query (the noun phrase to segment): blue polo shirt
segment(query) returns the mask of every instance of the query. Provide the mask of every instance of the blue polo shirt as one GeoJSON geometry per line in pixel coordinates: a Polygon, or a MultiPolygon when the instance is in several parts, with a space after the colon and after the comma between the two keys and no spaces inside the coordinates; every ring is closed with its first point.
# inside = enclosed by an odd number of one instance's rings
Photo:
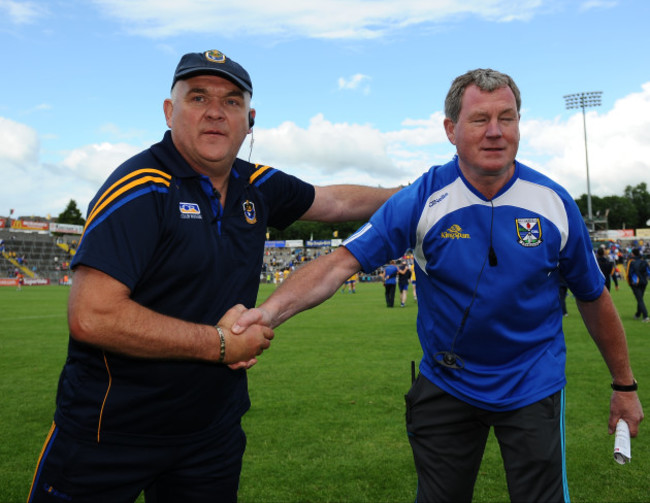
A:
{"type": "Polygon", "coordinates": [[[398,271],[396,266],[391,264],[390,264],[385,267],[385,279],[384,283],[387,285],[395,285],[398,271]]]}
{"type": "MultiPolygon", "coordinates": [[[[208,178],[195,172],[175,149],[168,130],[162,141],[125,162],[109,177],[91,203],[83,235],[71,266],[85,265],[100,270],[128,286],[133,300],[157,312],[191,322],[214,325],[229,308],[238,303],[253,308],[257,297],[267,227],[284,228],[302,216],[314,200],[314,187],[269,166],[256,165],[237,159],[232,167],[225,207],[221,203],[208,178]]],[[[200,362],[138,359],[103,351],[70,338],[68,358],[61,375],[57,397],[56,424],[74,434],[105,441],[152,442],[180,442],[213,432],[238,421],[250,405],[245,371],[232,371],[227,366],[200,362]]]]}
{"type": "Polygon", "coordinates": [[[470,404],[492,411],[512,410],[531,404],[556,392],[565,385],[566,350],[562,328],[562,315],[559,303],[559,278],[563,275],[576,298],[586,301],[596,300],[603,293],[604,281],[592,250],[589,235],[577,206],[567,191],[545,176],[518,162],[512,178],[492,200],[487,200],[467,182],[455,158],[446,165],[433,167],[411,185],[390,198],[360,230],[343,243],[359,261],[364,271],[368,272],[412,248],[416,265],[418,304],[417,331],[423,350],[420,372],[445,391],[470,404]],[[453,348],[465,363],[464,369],[450,369],[436,363],[436,355],[453,348]],[[490,244],[494,248],[497,260],[493,266],[489,260],[490,244]]]}

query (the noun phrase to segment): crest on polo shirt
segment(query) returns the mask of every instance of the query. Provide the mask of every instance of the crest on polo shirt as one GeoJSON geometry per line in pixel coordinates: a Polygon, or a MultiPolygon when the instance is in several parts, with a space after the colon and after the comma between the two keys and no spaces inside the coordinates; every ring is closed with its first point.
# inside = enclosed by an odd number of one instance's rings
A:
{"type": "Polygon", "coordinates": [[[185,202],[179,202],[179,207],[180,217],[184,219],[202,219],[200,207],[197,203],[185,202]]]}
{"type": "Polygon", "coordinates": [[[254,203],[249,200],[245,200],[242,206],[245,219],[247,223],[251,224],[255,224],[257,221],[256,216],[256,212],[254,203]]]}
{"type": "Polygon", "coordinates": [[[542,242],[542,232],[540,218],[517,218],[516,223],[518,242],[521,245],[525,247],[534,247],[539,246],[542,242]]]}

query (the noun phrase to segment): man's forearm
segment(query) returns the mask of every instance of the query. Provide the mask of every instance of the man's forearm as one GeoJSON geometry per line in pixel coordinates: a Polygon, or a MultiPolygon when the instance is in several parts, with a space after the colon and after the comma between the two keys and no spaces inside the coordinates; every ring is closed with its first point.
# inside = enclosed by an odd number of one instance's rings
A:
{"type": "Polygon", "coordinates": [[[359,263],[347,249],[341,247],[330,254],[319,258],[310,262],[291,274],[260,307],[269,317],[268,321],[271,327],[276,327],[297,313],[313,307],[321,303],[333,295],[344,282],[348,278],[360,270],[359,263]]]}
{"type": "Polygon", "coordinates": [[[316,186],[314,202],[307,212],[302,216],[301,220],[332,222],[337,222],[353,220],[368,220],[385,201],[395,193],[399,191],[401,187],[384,189],[358,185],[333,185],[329,186],[316,186]]]}
{"type": "Polygon", "coordinates": [[[218,321],[224,333],[226,350],[223,354],[219,331],[213,326],[185,321],[158,313],[133,301],[127,287],[106,274],[92,268],[80,266],[76,272],[69,300],[68,319],[71,337],[83,343],[90,344],[109,351],[140,358],[194,359],[212,362],[222,361],[228,363],[254,357],[269,345],[268,341],[274,336],[268,327],[252,326],[246,333],[233,338],[230,330],[232,324],[246,308],[242,306],[232,308],[218,321]]]}
{"type": "MultiPolygon", "coordinates": [[[[611,374],[613,383],[620,385],[633,385],[634,378],[629,359],[629,354],[623,326],[610,297],[608,290],[604,289],[600,297],[592,302],[586,302],[578,301],[578,307],[589,332],[599,349],[611,374]]],[[[639,429],[639,424],[644,418],[642,406],[635,391],[613,391],[611,395],[608,428],[609,433],[613,434],[619,419],[625,420],[629,427],[631,437],[637,436],[639,429]]]]}
{"type": "Polygon", "coordinates": [[[386,189],[351,185],[349,186],[339,186],[344,190],[348,191],[349,195],[349,202],[340,205],[341,220],[368,220],[383,203],[394,194],[399,191],[401,187],[390,188],[386,189]]]}
{"type": "Polygon", "coordinates": [[[622,323],[614,306],[608,291],[604,289],[603,294],[596,300],[592,302],[577,301],[577,305],[585,323],[587,329],[600,351],[611,374],[613,381],[620,384],[630,384],[634,378],[630,364],[626,338],[622,323]]]}

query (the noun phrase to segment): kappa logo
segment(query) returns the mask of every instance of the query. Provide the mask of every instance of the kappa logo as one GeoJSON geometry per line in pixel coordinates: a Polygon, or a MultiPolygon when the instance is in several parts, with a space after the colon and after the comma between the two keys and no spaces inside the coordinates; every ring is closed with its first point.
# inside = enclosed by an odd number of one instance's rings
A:
{"type": "Polygon", "coordinates": [[[199,205],[196,203],[183,202],[179,202],[179,209],[181,218],[186,219],[192,218],[193,219],[202,219],[201,211],[199,205]]]}
{"type": "Polygon", "coordinates": [[[519,244],[525,247],[534,247],[539,246],[542,242],[542,232],[540,218],[516,218],[516,225],[518,240],[519,244]]]}
{"type": "Polygon", "coordinates": [[[257,222],[256,217],[256,212],[254,203],[249,200],[245,200],[242,206],[245,218],[247,223],[251,224],[255,224],[257,222]]]}
{"type": "Polygon", "coordinates": [[[441,232],[441,237],[445,239],[471,239],[470,233],[464,233],[462,228],[458,224],[454,224],[446,231],[441,232]]]}

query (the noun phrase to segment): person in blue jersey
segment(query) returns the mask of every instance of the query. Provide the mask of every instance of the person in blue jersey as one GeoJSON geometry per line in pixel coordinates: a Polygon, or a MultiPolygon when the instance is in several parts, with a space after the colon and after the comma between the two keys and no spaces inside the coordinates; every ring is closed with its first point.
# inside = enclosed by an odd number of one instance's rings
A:
{"type": "Polygon", "coordinates": [[[517,161],[521,99],[519,90],[510,76],[488,69],[476,69],[454,79],[445,102],[444,130],[458,154],[445,165],[435,166],[386,202],[368,222],[333,253],[315,261],[296,272],[258,308],[245,313],[232,328],[236,332],[256,321],[274,328],[299,311],[315,306],[333,294],[344,279],[357,270],[370,271],[412,248],[418,280],[417,331],[423,352],[419,375],[406,396],[406,425],[418,475],[417,502],[439,501],[470,502],[489,431],[493,428],[501,449],[511,501],[569,501],[564,438],[566,354],[558,292],[561,276],[572,290],[587,328],[603,356],[612,378],[608,431],[612,434],[619,419],[627,421],[632,437],[637,435],[643,413],[628,355],[625,334],[594,255],[587,230],[575,203],[567,191],[545,176],[517,161]]]}
{"type": "Polygon", "coordinates": [[[394,307],[394,303],[396,290],[398,270],[393,259],[385,267],[382,276],[385,293],[385,298],[386,306],[390,308],[394,307]]]}
{"type": "Polygon", "coordinates": [[[246,162],[236,157],[257,113],[251,108],[252,84],[247,70],[217,50],[183,55],[174,74],[170,99],[163,101],[168,130],[161,141],[125,162],[111,174],[90,204],[84,232],[72,262],[74,273],[68,308],[70,334],[68,356],[59,380],[54,421],[37,466],[28,501],[133,502],[143,490],[147,502],[236,501],[245,437],[239,421],[250,405],[245,371],[269,345],[274,333],[267,327],[255,326],[235,337],[229,328],[242,310],[255,306],[268,225],[282,229],[299,219],[327,221],[367,219],[396,190],[347,185],[314,186],[268,166],[246,162]]]}

